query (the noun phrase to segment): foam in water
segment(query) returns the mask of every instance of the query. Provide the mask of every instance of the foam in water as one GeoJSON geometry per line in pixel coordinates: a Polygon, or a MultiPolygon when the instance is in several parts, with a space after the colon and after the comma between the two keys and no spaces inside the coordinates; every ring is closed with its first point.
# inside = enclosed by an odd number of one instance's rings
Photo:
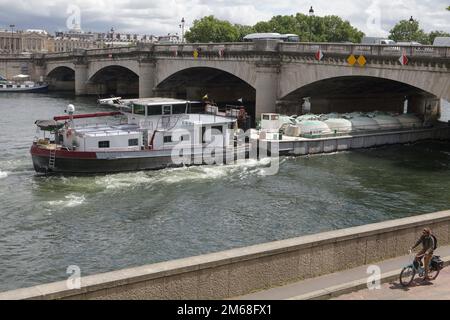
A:
{"type": "Polygon", "coordinates": [[[5,172],[0,170],[0,179],[6,178],[8,176],[8,172],[5,172]]]}
{"type": "Polygon", "coordinates": [[[258,175],[265,176],[264,166],[270,165],[270,159],[254,160],[248,159],[240,161],[235,164],[225,165],[209,165],[173,168],[155,171],[113,174],[96,178],[95,183],[99,186],[101,186],[108,190],[132,189],[140,186],[151,187],[160,184],[176,184],[184,182],[214,180],[230,177],[235,177],[242,180],[246,178],[250,175],[258,175]]]}
{"type": "Polygon", "coordinates": [[[75,207],[80,205],[84,203],[85,202],[85,198],[83,195],[79,196],[72,194],[65,196],[65,200],[63,200],[49,201],[48,204],[52,206],[66,207],[75,207]]]}

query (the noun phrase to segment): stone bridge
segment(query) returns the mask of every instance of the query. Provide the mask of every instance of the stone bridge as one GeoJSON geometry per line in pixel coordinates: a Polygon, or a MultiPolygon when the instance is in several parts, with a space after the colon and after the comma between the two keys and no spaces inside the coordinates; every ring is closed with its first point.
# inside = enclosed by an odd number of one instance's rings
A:
{"type": "Polygon", "coordinates": [[[284,107],[295,113],[305,97],[311,97],[314,112],[379,109],[383,106],[394,109],[402,108],[406,98],[412,107],[423,112],[429,102],[450,101],[450,47],[416,46],[399,46],[321,43],[283,43],[268,40],[246,43],[157,45],[88,50],[77,50],[73,52],[36,55],[32,56],[34,76],[46,78],[58,87],[74,90],[77,95],[114,93],[120,95],[130,93],[144,97],[159,95],[199,100],[205,94],[218,101],[231,102],[241,98],[253,105],[255,114],[274,111],[284,107]],[[409,62],[403,66],[398,59],[404,54],[409,62]],[[314,55],[320,51],[324,56],[319,62],[314,55]],[[351,56],[358,60],[354,64],[351,56]]]}

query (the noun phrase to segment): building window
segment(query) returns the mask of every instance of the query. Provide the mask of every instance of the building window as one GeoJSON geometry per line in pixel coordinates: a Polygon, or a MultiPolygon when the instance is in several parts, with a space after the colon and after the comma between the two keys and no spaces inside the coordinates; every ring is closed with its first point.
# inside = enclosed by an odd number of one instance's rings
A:
{"type": "Polygon", "coordinates": [[[98,147],[101,148],[109,148],[110,146],[110,141],[99,141],[98,143],[98,147]]]}
{"type": "Polygon", "coordinates": [[[139,142],[137,138],[135,139],[129,139],[128,141],[128,145],[131,146],[138,146],[139,142]]]}
{"type": "Polygon", "coordinates": [[[189,141],[190,140],[190,136],[188,135],[182,135],[180,139],[180,141],[189,141]]]}
{"type": "Polygon", "coordinates": [[[172,136],[164,136],[164,143],[168,143],[172,142],[172,136]]]}

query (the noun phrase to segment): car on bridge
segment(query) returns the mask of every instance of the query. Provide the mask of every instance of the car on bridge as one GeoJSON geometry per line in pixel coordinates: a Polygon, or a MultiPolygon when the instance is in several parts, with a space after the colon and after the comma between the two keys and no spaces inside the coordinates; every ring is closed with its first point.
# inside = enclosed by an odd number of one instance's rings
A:
{"type": "Polygon", "coordinates": [[[294,34],[290,34],[270,33],[253,33],[245,36],[243,39],[245,42],[249,42],[257,40],[279,40],[285,42],[299,42],[300,40],[298,35],[294,34]]]}

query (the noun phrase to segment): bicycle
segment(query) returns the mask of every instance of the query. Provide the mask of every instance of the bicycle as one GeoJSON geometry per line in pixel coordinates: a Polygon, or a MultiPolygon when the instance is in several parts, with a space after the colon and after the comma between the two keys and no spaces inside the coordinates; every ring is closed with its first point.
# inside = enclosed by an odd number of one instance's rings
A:
{"type": "MultiPolygon", "coordinates": [[[[422,259],[426,254],[422,254],[416,261],[415,255],[412,263],[408,265],[403,268],[400,274],[400,283],[405,287],[409,286],[413,281],[417,273],[419,277],[424,278],[425,276],[425,269],[423,266],[422,259]]],[[[430,260],[429,267],[428,276],[430,280],[434,280],[439,276],[440,271],[443,267],[443,263],[439,256],[432,255],[434,256],[430,260]]],[[[412,252],[411,250],[407,253],[411,254],[412,252]]]]}

